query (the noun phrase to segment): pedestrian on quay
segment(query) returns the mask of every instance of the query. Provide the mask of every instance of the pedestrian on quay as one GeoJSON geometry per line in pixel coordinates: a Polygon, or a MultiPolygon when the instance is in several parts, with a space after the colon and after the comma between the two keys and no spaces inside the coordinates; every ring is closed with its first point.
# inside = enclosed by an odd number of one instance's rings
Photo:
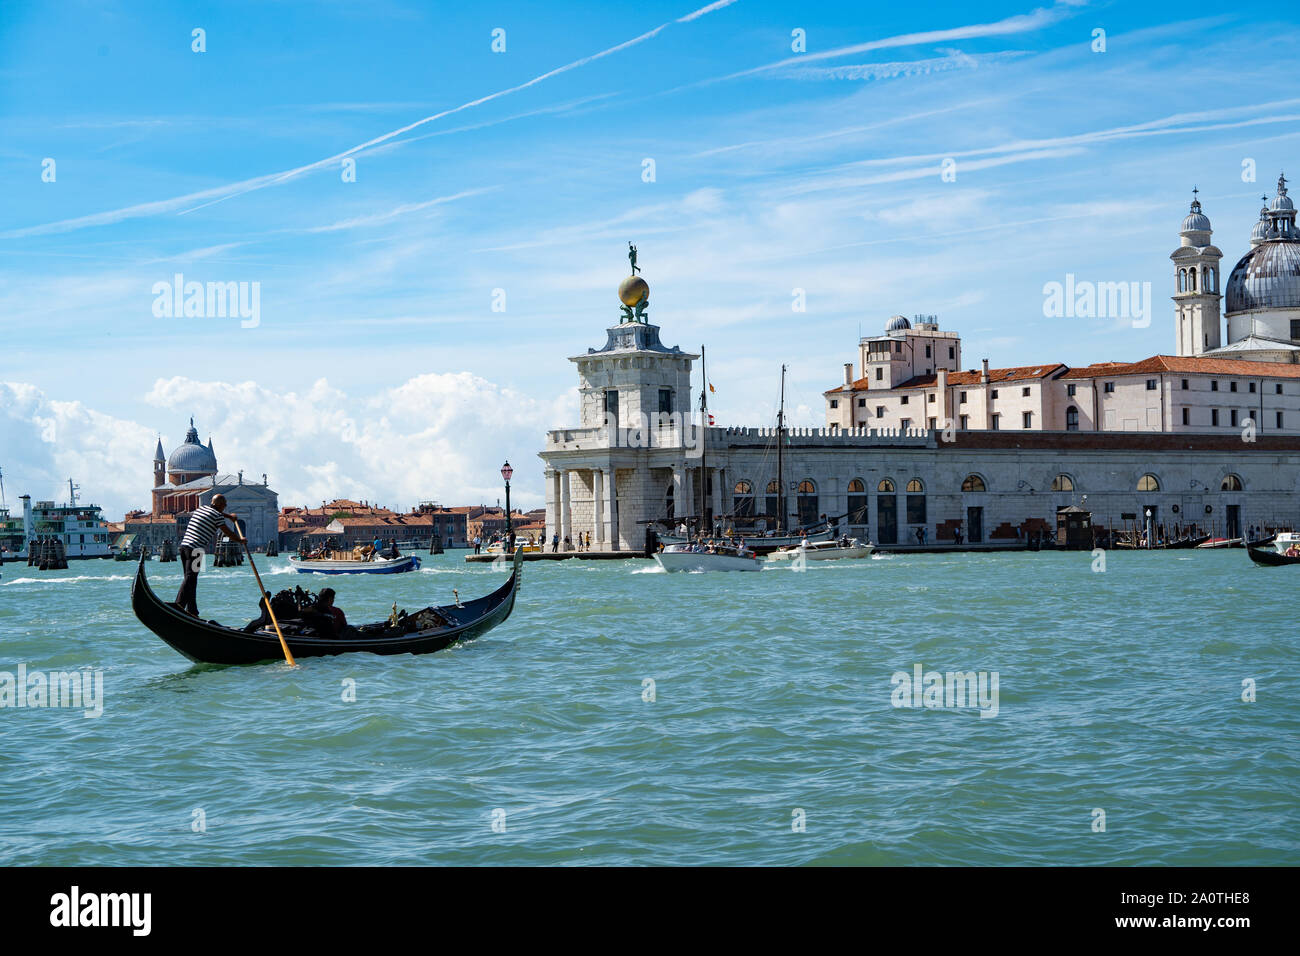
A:
{"type": "Polygon", "coordinates": [[[569,535],[565,535],[564,540],[564,550],[566,553],[573,550],[573,545],[569,535]]]}
{"type": "Polygon", "coordinates": [[[558,531],[553,534],[551,545],[551,553],[557,553],[560,541],[560,537],[558,531]]]}

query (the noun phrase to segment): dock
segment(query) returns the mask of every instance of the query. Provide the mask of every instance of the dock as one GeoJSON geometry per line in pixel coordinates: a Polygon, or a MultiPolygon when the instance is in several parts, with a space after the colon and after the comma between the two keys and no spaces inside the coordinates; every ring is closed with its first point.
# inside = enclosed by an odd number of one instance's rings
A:
{"type": "MultiPolygon", "coordinates": [[[[1020,540],[954,544],[949,543],[905,544],[893,544],[876,547],[876,554],[930,554],[1015,552],[1031,550],[1027,541],[1020,540]]],[[[560,552],[524,552],[524,561],[604,560],[645,559],[651,557],[642,551],[624,550],[558,551],[560,552]]],[[[464,559],[468,563],[490,563],[502,557],[502,554],[467,554],[464,559]]],[[[1042,550],[1065,550],[1060,548],[1044,548],[1042,550]]]]}

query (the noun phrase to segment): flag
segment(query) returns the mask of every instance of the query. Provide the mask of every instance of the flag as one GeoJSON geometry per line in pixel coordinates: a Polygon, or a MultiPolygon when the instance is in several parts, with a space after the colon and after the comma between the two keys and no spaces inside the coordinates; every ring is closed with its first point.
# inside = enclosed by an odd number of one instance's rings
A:
{"type": "Polygon", "coordinates": [[[708,415],[708,424],[711,426],[715,425],[715,420],[713,415],[710,412],[708,415]]]}
{"type": "Polygon", "coordinates": [[[709,383],[709,391],[712,392],[716,392],[716,390],[712,384],[713,383],[709,383]]]}

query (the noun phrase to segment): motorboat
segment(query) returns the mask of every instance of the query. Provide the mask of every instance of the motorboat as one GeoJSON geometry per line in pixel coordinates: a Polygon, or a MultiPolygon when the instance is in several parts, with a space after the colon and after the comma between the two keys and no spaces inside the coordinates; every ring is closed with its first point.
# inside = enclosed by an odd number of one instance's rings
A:
{"type": "Polygon", "coordinates": [[[739,571],[760,571],[763,566],[762,560],[752,551],[723,543],[682,543],[668,545],[654,555],[654,559],[665,572],[739,571]]]}
{"type": "Polygon", "coordinates": [[[784,548],[767,555],[767,561],[821,561],[848,558],[867,558],[876,550],[870,542],[863,543],[856,538],[842,538],[837,540],[813,541],[806,540],[795,546],[784,548]]]}

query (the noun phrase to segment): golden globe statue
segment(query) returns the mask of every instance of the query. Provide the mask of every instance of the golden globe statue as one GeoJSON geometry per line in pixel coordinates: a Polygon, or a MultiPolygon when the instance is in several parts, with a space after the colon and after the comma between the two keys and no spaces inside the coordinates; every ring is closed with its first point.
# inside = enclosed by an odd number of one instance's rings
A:
{"type": "Polygon", "coordinates": [[[622,281],[618,289],[618,295],[622,303],[629,307],[636,307],[644,298],[648,298],[648,283],[638,275],[631,275],[622,281]]]}

